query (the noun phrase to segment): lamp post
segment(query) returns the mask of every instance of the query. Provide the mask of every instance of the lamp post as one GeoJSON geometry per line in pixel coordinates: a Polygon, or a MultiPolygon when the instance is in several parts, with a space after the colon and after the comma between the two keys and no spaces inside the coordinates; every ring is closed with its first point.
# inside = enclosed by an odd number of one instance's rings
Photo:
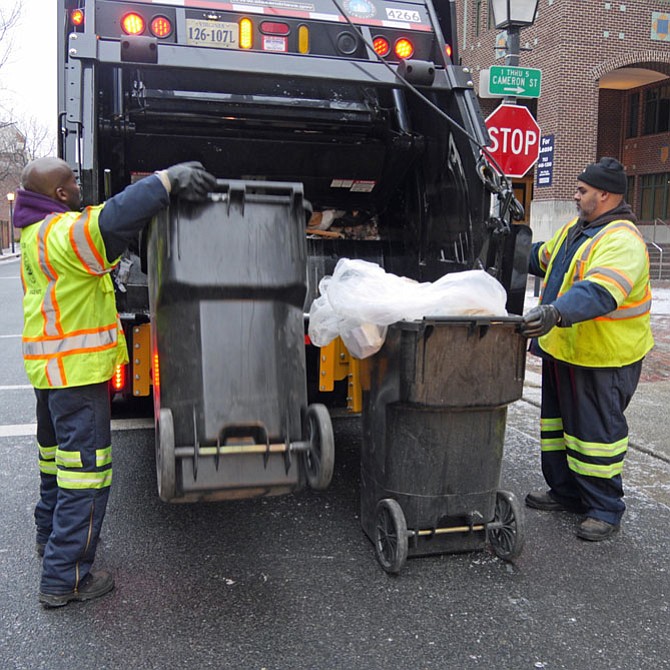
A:
{"type": "MultiPolygon", "coordinates": [[[[507,52],[505,64],[513,67],[519,65],[520,42],[520,29],[533,24],[537,15],[538,0],[491,0],[491,8],[495,26],[499,29],[506,29],[508,34],[507,43],[507,52]]],[[[509,96],[514,100],[515,96],[509,96]]]]}
{"type": "Polygon", "coordinates": [[[10,192],[6,195],[9,204],[10,218],[10,229],[11,251],[12,255],[15,251],[14,239],[13,212],[13,206],[15,198],[14,192],[10,192]]]}

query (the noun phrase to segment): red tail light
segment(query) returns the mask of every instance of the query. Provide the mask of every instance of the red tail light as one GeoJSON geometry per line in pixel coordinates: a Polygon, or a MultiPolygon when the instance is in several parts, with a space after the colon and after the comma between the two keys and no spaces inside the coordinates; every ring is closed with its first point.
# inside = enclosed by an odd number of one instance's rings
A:
{"type": "Polygon", "coordinates": [[[112,379],[112,386],[115,391],[121,391],[125,388],[126,374],[126,365],[117,365],[115,368],[114,375],[112,379]]]}
{"type": "Polygon", "coordinates": [[[414,51],[414,47],[411,41],[405,38],[401,38],[396,41],[394,48],[394,52],[397,57],[403,59],[408,59],[413,55],[414,51]]]}
{"type": "Polygon", "coordinates": [[[447,44],[445,44],[445,52],[448,58],[451,59],[453,51],[451,45],[447,44]]]}
{"type": "Polygon", "coordinates": [[[156,37],[161,38],[165,38],[171,35],[173,29],[172,24],[169,19],[163,16],[156,16],[151,20],[150,27],[150,32],[156,37]]]}
{"type": "Polygon", "coordinates": [[[290,30],[288,24],[283,23],[279,22],[263,21],[260,25],[260,29],[261,33],[271,35],[278,35],[285,36],[289,34],[290,30]]]}
{"type": "Polygon", "coordinates": [[[373,47],[376,54],[382,57],[386,56],[390,51],[390,43],[385,37],[379,36],[373,39],[373,47]]]}
{"type": "Polygon", "coordinates": [[[132,12],[123,16],[121,20],[121,27],[125,34],[132,35],[138,35],[143,33],[145,29],[145,19],[139,14],[132,12]]]}

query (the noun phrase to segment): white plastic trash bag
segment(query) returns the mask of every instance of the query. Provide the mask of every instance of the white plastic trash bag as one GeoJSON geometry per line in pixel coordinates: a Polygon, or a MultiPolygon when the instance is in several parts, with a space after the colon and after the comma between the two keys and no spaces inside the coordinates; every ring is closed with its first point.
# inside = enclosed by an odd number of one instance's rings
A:
{"type": "Polygon", "coordinates": [[[500,283],[482,269],[448,274],[433,282],[421,283],[386,272],[377,264],[357,259],[341,259],[337,264],[332,276],[323,277],[319,285],[320,296],[314,300],[310,309],[309,337],[316,346],[324,346],[340,335],[351,355],[357,358],[365,358],[377,352],[383,344],[387,326],[398,321],[436,317],[465,315],[506,316],[506,292],[500,283]]]}

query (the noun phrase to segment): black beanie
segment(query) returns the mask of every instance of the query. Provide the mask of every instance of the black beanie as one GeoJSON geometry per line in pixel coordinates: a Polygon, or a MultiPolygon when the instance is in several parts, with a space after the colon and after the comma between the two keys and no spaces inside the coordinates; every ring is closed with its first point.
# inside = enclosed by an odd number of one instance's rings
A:
{"type": "Polygon", "coordinates": [[[616,194],[625,194],[627,185],[627,178],[623,166],[617,159],[610,157],[602,157],[599,162],[588,165],[577,179],[596,188],[605,191],[616,194]]]}

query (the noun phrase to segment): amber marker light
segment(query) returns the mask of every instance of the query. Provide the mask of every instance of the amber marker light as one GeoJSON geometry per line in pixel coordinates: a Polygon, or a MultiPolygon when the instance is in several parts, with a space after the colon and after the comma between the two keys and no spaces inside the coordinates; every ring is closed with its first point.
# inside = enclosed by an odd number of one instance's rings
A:
{"type": "Polygon", "coordinates": [[[145,28],[145,22],[142,16],[133,12],[134,13],[129,13],[123,16],[121,20],[121,27],[125,34],[132,35],[138,35],[144,32],[145,28]]]}
{"type": "Polygon", "coordinates": [[[70,17],[71,24],[78,27],[84,25],[84,13],[82,9],[76,9],[71,12],[70,17]]]}
{"type": "Polygon", "coordinates": [[[298,49],[299,53],[304,54],[308,54],[310,49],[309,30],[306,25],[301,25],[298,29],[298,49]]]}
{"type": "Polygon", "coordinates": [[[239,22],[239,44],[241,49],[251,49],[253,42],[253,26],[252,21],[248,18],[242,18],[239,22]]]}
{"type": "Polygon", "coordinates": [[[414,48],[412,43],[406,38],[401,38],[396,41],[394,48],[395,55],[399,58],[404,59],[410,58],[414,52],[414,48]]]}

